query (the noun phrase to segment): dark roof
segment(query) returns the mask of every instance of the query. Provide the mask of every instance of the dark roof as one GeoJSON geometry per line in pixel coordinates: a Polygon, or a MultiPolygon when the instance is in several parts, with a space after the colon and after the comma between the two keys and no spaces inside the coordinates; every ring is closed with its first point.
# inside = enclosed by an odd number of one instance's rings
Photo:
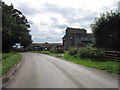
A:
{"type": "Polygon", "coordinates": [[[67,30],[70,30],[68,29],[73,30],[86,30],[82,28],[75,28],[67,27],[66,31],[67,30]]]}

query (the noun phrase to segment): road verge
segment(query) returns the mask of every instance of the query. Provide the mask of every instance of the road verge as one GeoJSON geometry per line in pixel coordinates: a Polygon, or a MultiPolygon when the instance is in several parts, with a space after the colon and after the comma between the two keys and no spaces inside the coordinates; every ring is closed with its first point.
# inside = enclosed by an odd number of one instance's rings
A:
{"type": "Polygon", "coordinates": [[[23,63],[23,59],[21,59],[21,61],[13,66],[6,74],[0,77],[0,78],[2,81],[2,88],[3,88],[8,84],[10,80],[12,80],[15,74],[19,69],[20,68],[22,63],[23,63]]]}

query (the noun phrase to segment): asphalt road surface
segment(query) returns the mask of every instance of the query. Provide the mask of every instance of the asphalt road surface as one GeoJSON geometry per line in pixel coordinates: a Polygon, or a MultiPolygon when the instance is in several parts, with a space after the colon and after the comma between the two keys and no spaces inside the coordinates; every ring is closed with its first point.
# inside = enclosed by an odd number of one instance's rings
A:
{"type": "Polygon", "coordinates": [[[108,73],[104,71],[91,68],[76,64],[72,62],[65,60],[64,60],[47,55],[40,54],[34,53],[22,53],[23,57],[23,63],[21,67],[16,73],[13,80],[11,80],[7,86],[7,88],[118,88],[118,79],[117,75],[108,73]]]}

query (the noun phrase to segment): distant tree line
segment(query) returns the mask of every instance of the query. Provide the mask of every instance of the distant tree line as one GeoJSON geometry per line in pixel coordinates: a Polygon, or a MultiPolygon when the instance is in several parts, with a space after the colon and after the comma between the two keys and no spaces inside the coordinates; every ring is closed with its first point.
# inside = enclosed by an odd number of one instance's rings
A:
{"type": "Polygon", "coordinates": [[[100,18],[95,18],[95,23],[93,24],[91,24],[91,28],[92,28],[95,39],[95,47],[104,49],[109,50],[115,50],[120,51],[120,13],[116,11],[117,12],[114,12],[110,11],[112,12],[107,12],[100,15],[100,18]]]}
{"type": "Polygon", "coordinates": [[[26,18],[22,13],[22,12],[16,9],[15,10],[12,4],[9,6],[4,3],[5,2],[0,2],[2,3],[2,51],[5,52],[10,51],[12,49],[13,45],[17,44],[15,43],[20,43],[22,47],[23,46],[25,49],[31,42],[32,44],[31,35],[29,34],[30,30],[29,31],[30,26],[27,19],[26,18]]]}

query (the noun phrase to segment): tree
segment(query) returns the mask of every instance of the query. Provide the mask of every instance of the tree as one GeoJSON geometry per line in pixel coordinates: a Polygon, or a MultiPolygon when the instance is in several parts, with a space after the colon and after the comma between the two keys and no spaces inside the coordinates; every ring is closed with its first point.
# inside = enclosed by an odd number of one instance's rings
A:
{"type": "Polygon", "coordinates": [[[95,18],[95,23],[93,24],[91,24],[91,28],[92,28],[95,39],[95,46],[98,48],[102,48],[108,50],[115,50],[120,51],[120,24],[119,26],[120,22],[120,13],[116,12],[114,12],[110,11],[112,12],[107,12],[100,15],[100,18],[95,18]]]}
{"type": "Polygon", "coordinates": [[[30,30],[29,31],[30,26],[26,18],[19,10],[15,9],[14,8],[12,4],[10,6],[6,5],[3,1],[2,3],[2,47],[3,45],[2,50],[5,51],[10,51],[10,48],[11,50],[14,44],[15,46],[15,43],[19,43],[25,47],[26,48],[31,42],[32,44],[31,35],[29,34],[30,30]]]}

